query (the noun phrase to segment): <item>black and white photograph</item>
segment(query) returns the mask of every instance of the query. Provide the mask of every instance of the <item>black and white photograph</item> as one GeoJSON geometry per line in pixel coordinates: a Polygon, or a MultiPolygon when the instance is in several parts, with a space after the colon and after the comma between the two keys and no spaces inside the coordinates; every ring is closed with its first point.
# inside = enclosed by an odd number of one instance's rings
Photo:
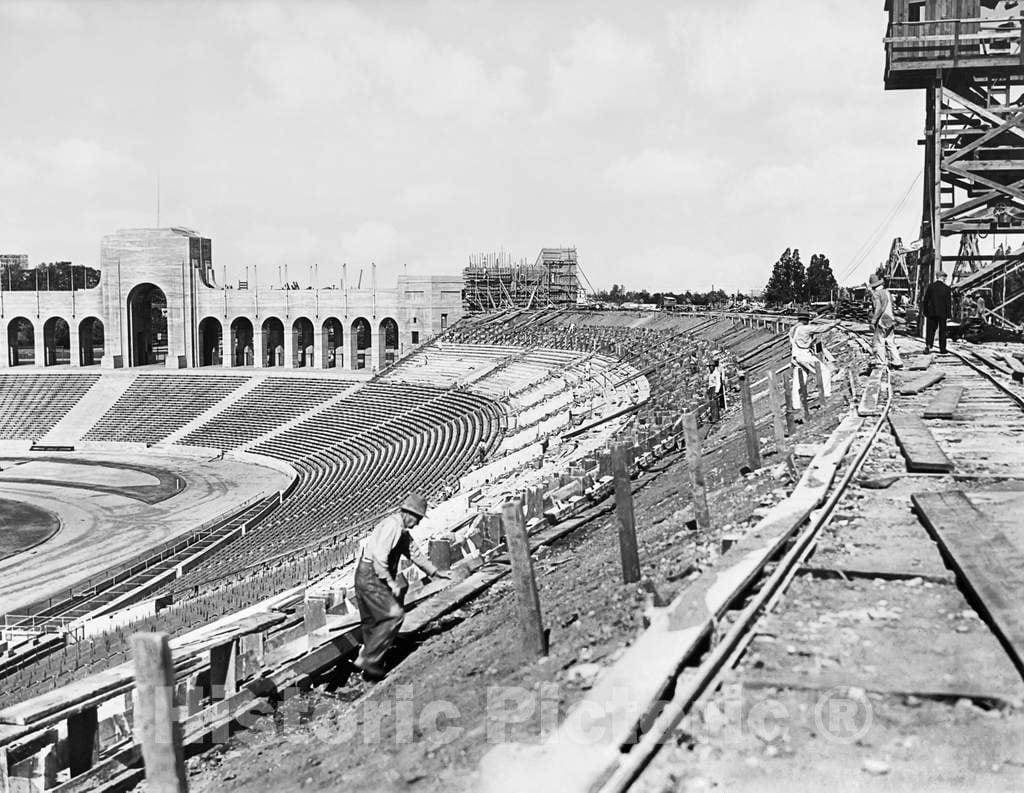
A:
{"type": "Polygon", "coordinates": [[[186,0],[0,0],[0,735],[0,793],[1019,793],[1024,790],[1024,4],[1023,0],[186,0]]]}

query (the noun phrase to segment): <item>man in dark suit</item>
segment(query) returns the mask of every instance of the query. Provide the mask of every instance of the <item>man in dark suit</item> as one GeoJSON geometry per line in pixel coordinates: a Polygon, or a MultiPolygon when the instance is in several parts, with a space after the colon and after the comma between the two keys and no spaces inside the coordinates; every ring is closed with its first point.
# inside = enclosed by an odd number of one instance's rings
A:
{"type": "Polygon", "coordinates": [[[951,288],[946,284],[947,275],[944,271],[937,272],[936,280],[926,288],[922,302],[922,312],[926,321],[926,353],[931,352],[937,329],[939,338],[939,348],[941,353],[947,353],[947,320],[951,314],[952,302],[951,288]]]}

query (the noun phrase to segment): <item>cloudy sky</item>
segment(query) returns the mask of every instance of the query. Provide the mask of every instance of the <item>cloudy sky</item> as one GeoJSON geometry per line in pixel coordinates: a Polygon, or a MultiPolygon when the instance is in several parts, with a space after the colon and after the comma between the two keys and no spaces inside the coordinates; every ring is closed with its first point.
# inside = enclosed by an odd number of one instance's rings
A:
{"type": "Polygon", "coordinates": [[[761,287],[783,247],[827,253],[838,275],[861,263],[849,280],[866,277],[896,235],[915,239],[920,217],[919,183],[889,226],[884,224],[921,169],[922,94],[882,91],[883,0],[725,0],[627,3],[594,1],[436,2],[122,3],[81,0],[65,4],[0,0],[0,252],[28,252],[32,263],[62,258],[95,265],[101,236],[118,228],[156,226],[156,184],[160,180],[161,225],[186,225],[213,238],[215,267],[233,279],[255,265],[266,283],[285,262],[293,279],[305,281],[311,264],[318,263],[321,283],[337,279],[343,261],[353,272],[375,260],[383,284],[407,265],[410,272],[458,272],[472,253],[502,249],[531,260],[542,246],[576,245],[590,282],[674,290],[761,287]]]}

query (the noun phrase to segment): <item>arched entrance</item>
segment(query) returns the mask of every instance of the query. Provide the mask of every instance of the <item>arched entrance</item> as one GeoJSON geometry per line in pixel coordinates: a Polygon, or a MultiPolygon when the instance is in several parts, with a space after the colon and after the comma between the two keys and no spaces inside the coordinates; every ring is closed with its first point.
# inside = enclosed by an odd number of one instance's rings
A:
{"type": "Polygon", "coordinates": [[[70,364],[70,331],[67,321],[60,317],[52,317],[45,322],[43,327],[44,345],[44,365],[70,364]]]}
{"type": "Polygon", "coordinates": [[[167,318],[167,303],[166,296],[160,288],[149,282],[134,287],[128,295],[128,330],[129,358],[131,366],[140,366],[165,362],[168,349],[167,318]]]}
{"type": "Polygon", "coordinates": [[[98,363],[103,357],[105,350],[104,328],[102,321],[95,317],[87,317],[79,323],[79,362],[81,366],[89,366],[98,363]]]}
{"type": "Polygon", "coordinates": [[[223,331],[221,322],[214,317],[206,317],[198,325],[199,361],[199,366],[216,366],[222,364],[222,337],[223,331]]]}
{"type": "Polygon", "coordinates": [[[378,334],[379,366],[382,369],[394,362],[398,358],[399,344],[399,331],[397,321],[389,317],[380,321],[378,334]]]}
{"type": "Polygon", "coordinates": [[[301,317],[294,320],[292,331],[292,365],[297,368],[313,366],[314,328],[312,321],[305,317],[301,317]]]}
{"type": "Polygon", "coordinates": [[[264,357],[263,367],[284,366],[284,326],[280,319],[272,316],[263,321],[262,328],[264,357]]]}
{"type": "Polygon", "coordinates": [[[22,317],[16,317],[8,323],[8,353],[10,366],[31,365],[34,361],[35,340],[34,327],[29,319],[22,317]]]}
{"type": "Polygon", "coordinates": [[[369,355],[368,351],[371,347],[371,337],[372,333],[370,323],[362,316],[353,321],[350,334],[351,344],[351,369],[365,369],[369,362],[369,355]]]}
{"type": "Polygon", "coordinates": [[[239,317],[232,321],[230,328],[231,338],[232,366],[250,366],[254,365],[253,326],[249,318],[239,317]]]}
{"type": "Polygon", "coordinates": [[[322,328],[322,344],[323,356],[322,367],[326,369],[331,368],[343,368],[344,364],[343,335],[343,327],[339,319],[331,317],[324,322],[322,328]]]}

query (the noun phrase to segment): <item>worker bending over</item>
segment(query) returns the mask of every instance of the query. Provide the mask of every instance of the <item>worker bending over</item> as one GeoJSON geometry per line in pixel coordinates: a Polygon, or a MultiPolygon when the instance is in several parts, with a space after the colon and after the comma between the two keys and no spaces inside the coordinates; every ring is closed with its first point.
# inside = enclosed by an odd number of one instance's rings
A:
{"type": "Polygon", "coordinates": [[[354,663],[368,679],[381,679],[384,675],[383,659],[395,641],[404,618],[403,598],[407,587],[404,581],[399,582],[398,567],[400,558],[406,556],[429,577],[451,578],[449,573],[440,571],[421,551],[409,532],[426,516],[427,500],[419,494],[410,494],[403,502],[399,511],[381,520],[363,544],[357,564],[354,583],[356,598],[361,620],[363,645],[354,663]]]}
{"type": "Polygon", "coordinates": [[[838,321],[827,324],[810,324],[810,314],[803,313],[798,315],[798,323],[790,329],[792,382],[792,404],[794,409],[799,410],[803,407],[801,395],[801,383],[806,384],[811,376],[815,374],[819,364],[822,368],[821,398],[831,397],[832,370],[829,360],[830,356],[818,337],[839,325],[838,321]]]}

